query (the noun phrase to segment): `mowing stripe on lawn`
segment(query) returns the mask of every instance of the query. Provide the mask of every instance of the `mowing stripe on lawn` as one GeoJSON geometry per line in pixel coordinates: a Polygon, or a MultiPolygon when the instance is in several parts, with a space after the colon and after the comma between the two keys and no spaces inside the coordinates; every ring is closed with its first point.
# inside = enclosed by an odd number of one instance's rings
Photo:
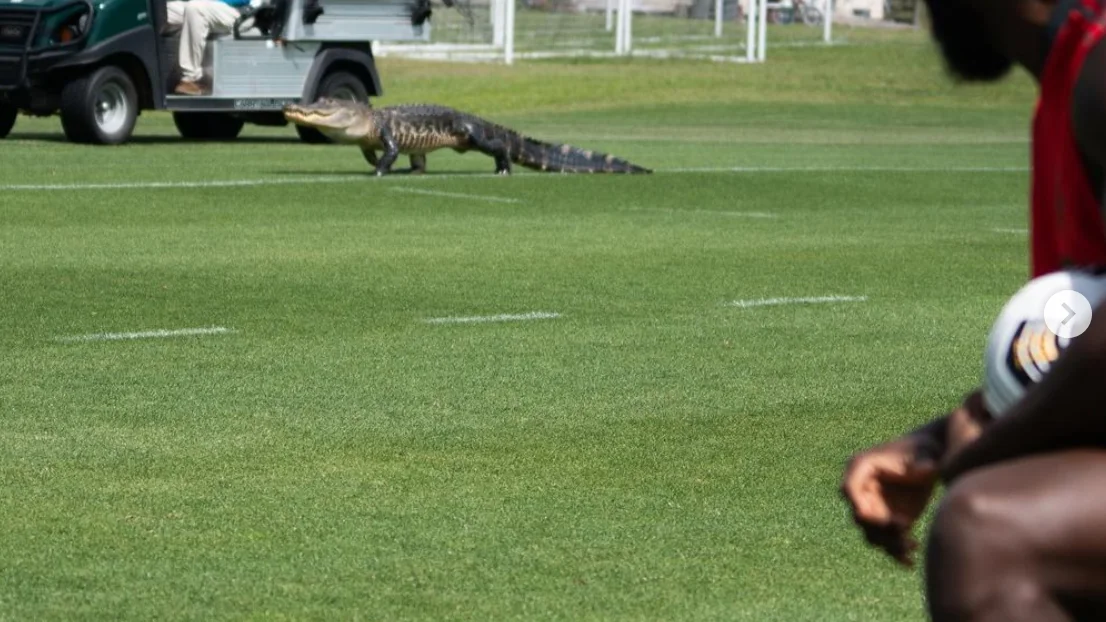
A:
{"type": "Polygon", "coordinates": [[[404,193],[417,194],[440,197],[467,199],[495,202],[514,203],[520,203],[519,199],[486,195],[471,194],[430,190],[406,187],[393,187],[391,190],[404,193]]]}
{"type": "Polygon", "coordinates": [[[867,296],[833,296],[807,297],[779,298],[771,298],[748,300],[736,300],[726,304],[732,306],[742,308],[796,304],[812,304],[827,303],[850,302],[860,302],[869,300],[867,296]]]}
{"type": "Polygon", "coordinates": [[[211,327],[207,328],[197,328],[166,330],[155,330],[134,332],[112,333],[98,333],[94,334],[60,337],[57,341],[68,342],[108,341],[156,338],[224,334],[235,331],[224,327],[211,327]]]}
{"type": "Polygon", "coordinates": [[[553,312],[531,312],[523,314],[504,314],[485,316],[452,317],[430,318],[422,320],[426,323],[435,324],[470,323],[499,322],[510,321],[519,321],[560,318],[560,314],[553,312]]]}
{"type": "MultiPolygon", "coordinates": [[[[376,180],[411,180],[470,179],[503,177],[494,173],[462,173],[458,174],[429,174],[417,176],[392,176],[377,177],[369,174],[338,176],[307,176],[291,178],[277,177],[258,179],[175,181],[152,181],[52,184],[10,184],[0,185],[0,191],[51,191],[200,188],[243,187],[352,182],[366,182],[376,180]]],[[[800,172],[860,173],[876,172],[925,173],[952,173],[965,172],[988,173],[1018,173],[1027,172],[1029,168],[1019,167],[879,167],[857,166],[831,166],[827,167],[718,167],[658,169],[656,173],[667,174],[713,173],[777,173],[800,172]]],[[[536,178],[570,178],[577,175],[565,174],[544,175],[535,173],[526,176],[536,178]]]]}

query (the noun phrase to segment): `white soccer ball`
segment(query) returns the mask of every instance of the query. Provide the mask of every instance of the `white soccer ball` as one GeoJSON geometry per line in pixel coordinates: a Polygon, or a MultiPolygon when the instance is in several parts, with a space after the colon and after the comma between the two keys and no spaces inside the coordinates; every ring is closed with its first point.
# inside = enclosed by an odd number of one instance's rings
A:
{"type": "Polygon", "coordinates": [[[1090,313],[1106,296],[1106,277],[1096,273],[1080,271],[1058,271],[1033,279],[1019,290],[1005,305],[998,316],[989,335],[984,360],[983,403],[994,417],[1001,417],[1022,397],[1028,388],[1043,378],[1059,355],[1090,321],[1090,313]],[[1086,299],[1086,304],[1080,298],[1064,291],[1076,292],[1086,299]]]}

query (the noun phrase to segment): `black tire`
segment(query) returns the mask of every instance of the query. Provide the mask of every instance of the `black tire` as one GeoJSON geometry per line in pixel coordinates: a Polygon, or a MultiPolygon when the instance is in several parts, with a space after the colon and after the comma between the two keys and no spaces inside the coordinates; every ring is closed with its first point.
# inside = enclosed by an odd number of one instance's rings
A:
{"type": "Polygon", "coordinates": [[[14,126],[18,115],[18,108],[7,104],[0,104],[0,139],[7,137],[14,126]]]}
{"type": "Polygon", "coordinates": [[[62,91],[59,106],[62,125],[65,134],[71,142],[110,145],[126,142],[132,134],[138,114],[138,99],[135,85],[127,73],[115,66],[103,66],[66,84],[62,91]]]}
{"type": "Polygon", "coordinates": [[[222,140],[232,140],[238,137],[245,123],[244,119],[237,118],[229,114],[208,112],[173,112],[174,123],[182,137],[186,139],[215,141],[222,140]]]}
{"type": "MultiPolygon", "coordinates": [[[[360,78],[348,72],[338,70],[328,73],[320,83],[317,92],[317,98],[350,99],[364,103],[368,101],[368,92],[360,78]]],[[[317,130],[303,126],[295,125],[296,131],[302,141],[311,144],[324,144],[333,141],[317,130]]]]}

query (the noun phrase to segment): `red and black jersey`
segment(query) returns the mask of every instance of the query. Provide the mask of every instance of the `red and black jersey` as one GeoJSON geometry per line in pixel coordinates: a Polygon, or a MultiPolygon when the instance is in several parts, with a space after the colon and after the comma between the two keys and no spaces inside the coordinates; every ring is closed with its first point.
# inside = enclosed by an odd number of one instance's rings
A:
{"type": "Polygon", "coordinates": [[[1106,34],[1106,5],[1094,0],[1074,0],[1059,4],[1054,24],[1058,24],[1040,80],[1040,93],[1033,123],[1032,146],[1031,267],[1032,277],[1067,268],[1106,265],[1106,228],[1103,221],[1101,197],[1095,195],[1073,130],[1072,113],[1074,91],[1087,54],[1106,34]]]}

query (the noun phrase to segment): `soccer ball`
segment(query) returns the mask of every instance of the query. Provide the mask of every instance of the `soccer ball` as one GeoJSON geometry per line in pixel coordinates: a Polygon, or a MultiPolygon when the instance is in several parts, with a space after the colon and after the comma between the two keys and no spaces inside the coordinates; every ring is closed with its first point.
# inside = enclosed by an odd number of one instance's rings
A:
{"type": "Polygon", "coordinates": [[[1058,271],[1035,278],[1024,286],[1008,301],[999,314],[988,337],[984,359],[983,403],[995,418],[1005,415],[1030,386],[1042,379],[1052,364],[1080,332],[1077,327],[1085,328],[1090,319],[1090,313],[1106,296],[1106,277],[1101,273],[1081,271],[1058,271]],[[1052,297],[1067,290],[1081,294],[1089,304],[1089,308],[1075,296],[1068,294],[1052,297]],[[1075,321],[1067,325],[1065,318],[1075,321]]]}

